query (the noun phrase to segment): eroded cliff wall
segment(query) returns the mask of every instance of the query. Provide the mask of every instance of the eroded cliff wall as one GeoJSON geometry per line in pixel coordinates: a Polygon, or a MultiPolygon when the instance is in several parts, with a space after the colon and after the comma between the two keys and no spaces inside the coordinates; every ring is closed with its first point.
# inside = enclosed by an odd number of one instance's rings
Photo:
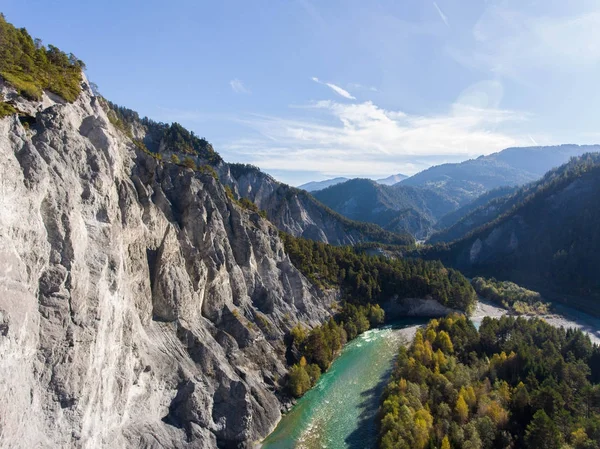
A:
{"type": "Polygon", "coordinates": [[[291,264],[278,237],[277,229],[257,214],[243,210],[229,200],[221,184],[211,176],[159,161],[139,150],[110,123],[99,101],[84,81],[83,93],[72,105],[46,95],[41,103],[19,100],[10,88],[1,85],[2,94],[32,116],[28,128],[15,115],[0,120],[0,401],[4,405],[0,417],[0,446],[15,448],[94,447],[234,447],[266,436],[281,416],[275,385],[286,374],[283,335],[298,321],[315,324],[328,317],[331,300],[318,293],[291,264]]]}

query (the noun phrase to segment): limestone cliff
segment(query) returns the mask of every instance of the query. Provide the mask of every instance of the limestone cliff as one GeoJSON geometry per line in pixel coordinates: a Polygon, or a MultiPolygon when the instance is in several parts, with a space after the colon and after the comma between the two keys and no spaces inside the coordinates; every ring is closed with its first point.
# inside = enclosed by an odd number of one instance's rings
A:
{"type": "Polygon", "coordinates": [[[325,298],[294,268],[284,251],[276,228],[257,214],[243,210],[228,198],[221,184],[211,176],[157,160],[135,147],[110,121],[85,81],[82,94],[72,105],[45,94],[42,102],[23,101],[6,84],[0,87],[2,94],[32,116],[22,123],[15,115],[0,120],[0,373],[0,446],[13,448],[102,447],[201,448],[244,446],[268,434],[280,417],[280,403],[276,395],[277,382],[285,373],[283,335],[298,321],[316,324],[329,315],[331,298],[325,298]]]}

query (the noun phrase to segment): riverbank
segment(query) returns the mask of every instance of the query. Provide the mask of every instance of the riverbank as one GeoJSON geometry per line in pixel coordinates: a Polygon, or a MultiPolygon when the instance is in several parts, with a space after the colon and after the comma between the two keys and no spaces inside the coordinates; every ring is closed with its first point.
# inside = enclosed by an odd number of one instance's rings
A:
{"type": "Polygon", "coordinates": [[[339,448],[357,449],[372,448],[376,447],[376,415],[381,395],[391,373],[400,345],[410,343],[413,339],[417,329],[428,321],[422,318],[407,318],[390,325],[367,331],[346,345],[327,372],[322,375],[315,387],[305,394],[282,419],[274,432],[262,442],[262,449],[287,449],[300,448],[304,449],[339,448]]]}
{"type": "MultiPolygon", "coordinates": [[[[542,319],[554,327],[560,327],[578,329],[582,331],[590,337],[592,343],[600,344],[600,318],[582,312],[577,309],[569,307],[559,303],[552,303],[554,313],[542,315],[526,315],[525,318],[538,318],[542,319]]],[[[471,318],[477,328],[485,316],[494,318],[498,318],[504,315],[508,314],[508,310],[498,306],[488,301],[479,299],[476,309],[471,318]]]]}
{"type": "MultiPolygon", "coordinates": [[[[369,330],[348,344],[313,389],[306,393],[282,419],[273,433],[266,438],[260,447],[264,449],[314,449],[318,448],[353,449],[375,448],[376,444],[376,414],[382,392],[389,379],[400,345],[411,343],[418,328],[427,322],[428,318],[406,318],[395,325],[369,330]]],[[[552,326],[579,329],[586,333],[594,343],[600,344],[600,319],[560,304],[554,304],[556,313],[539,316],[552,326]]],[[[499,318],[508,314],[507,310],[488,301],[480,300],[470,318],[477,328],[485,317],[499,318]]]]}

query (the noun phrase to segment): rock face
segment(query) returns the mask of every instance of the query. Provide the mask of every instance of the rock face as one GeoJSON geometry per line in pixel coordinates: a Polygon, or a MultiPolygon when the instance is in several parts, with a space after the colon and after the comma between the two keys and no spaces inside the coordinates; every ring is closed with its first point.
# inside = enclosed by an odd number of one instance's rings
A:
{"type": "MultiPolygon", "coordinates": [[[[43,102],[19,105],[33,116],[26,128],[15,115],[0,121],[0,333],[0,446],[15,448],[101,448],[108,447],[190,448],[243,447],[269,433],[280,417],[280,403],[276,395],[276,384],[285,374],[283,335],[299,320],[313,325],[328,317],[332,298],[322,297],[291,264],[278,237],[277,229],[257,214],[243,210],[229,200],[221,184],[212,177],[170,164],[162,164],[137,149],[111,123],[86,82],[78,101],[68,105],[45,96],[43,102]]],[[[0,86],[7,99],[12,93],[8,87],[0,86]]]]}
{"type": "Polygon", "coordinates": [[[462,313],[459,311],[446,307],[436,300],[431,298],[422,299],[418,298],[402,298],[395,297],[381,304],[385,312],[387,319],[392,320],[407,316],[435,318],[445,316],[451,313],[462,313]]]}
{"type": "Polygon", "coordinates": [[[333,211],[318,201],[307,192],[281,183],[254,167],[237,164],[228,164],[222,163],[219,168],[219,178],[241,197],[249,199],[257,205],[260,209],[265,210],[271,222],[276,225],[279,229],[298,237],[302,237],[335,245],[353,245],[357,243],[375,241],[403,245],[408,245],[414,243],[414,239],[406,232],[393,233],[385,230],[376,224],[353,221],[333,211]]]}

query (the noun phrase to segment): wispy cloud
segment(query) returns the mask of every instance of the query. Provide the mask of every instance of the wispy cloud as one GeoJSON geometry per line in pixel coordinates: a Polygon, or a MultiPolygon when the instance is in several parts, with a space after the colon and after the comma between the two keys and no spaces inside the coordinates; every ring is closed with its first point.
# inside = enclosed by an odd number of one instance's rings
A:
{"type": "Polygon", "coordinates": [[[434,163],[459,160],[493,152],[512,146],[529,144],[528,136],[513,135],[502,131],[502,125],[511,122],[522,122],[528,119],[527,114],[501,109],[485,109],[457,103],[445,114],[428,116],[410,115],[400,111],[386,110],[370,102],[349,104],[332,101],[319,101],[309,105],[313,110],[311,119],[293,119],[265,116],[251,116],[240,119],[242,123],[256,131],[259,136],[227,143],[222,149],[226,157],[255,164],[266,170],[281,171],[309,171],[330,175],[388,175],[393,172],[413,173],[434,163]]]}
{"type": "Polygon", "coordinates": [[[373,86],[367,86],[357,83],[349,83],[348,86],[349,87],[353,89],[358,89],[367,90],[373,92],[380,92],[378,91],[380,90],[373,86]]]}
{"type": "Polygon", "coordinates": [[[447,17],[438,5],[434,0],[433,4],[439,15],[447,27],[449,27],[449,23],[447,17]]]}
{"type": "Polygon", "coordinates": [[[575,0],[569,4],[571,15],[550,15],[540,14],[534,15],[523,12],[521,1],[509,0],[500,5],[489,6],[472,29],[472,45],[469,50],[453,48],[449,49],[451,55],[458,61],[469,67],[480,69],[521,81],[540,79],[540,71],[552,75],[556,73],[577,72],[600,63],[600,8],[585,9],[589,2],[575,0]]]}
{"type": "Polygon", "coordinates": [[[245,87],[241,80],[237,79],[234,79],[229,82],[230,86],[235,93],[250,94],[251,92],[250,90],[245,87]]]}
{"type": "Polygon", "coordinates": [[[321,81],[316,77],[312,77],[311,79],[315,82],[329,87],[331,89],[336,93],[341,96],[347,99],[355,100],[356,98],[347,91],[344,89],[334,84],[321,81]]]}

